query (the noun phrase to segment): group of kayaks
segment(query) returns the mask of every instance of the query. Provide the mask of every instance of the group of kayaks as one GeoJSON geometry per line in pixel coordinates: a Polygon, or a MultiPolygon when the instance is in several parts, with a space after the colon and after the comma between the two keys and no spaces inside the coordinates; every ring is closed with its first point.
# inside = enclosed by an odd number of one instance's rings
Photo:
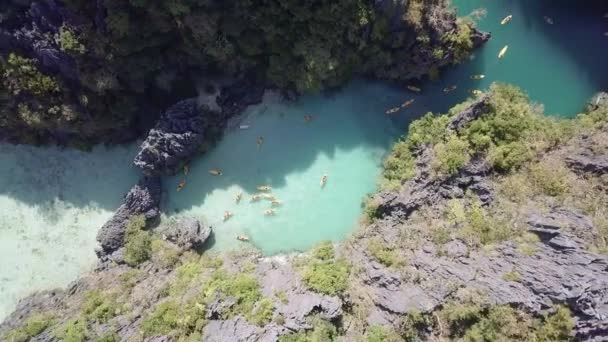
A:
{"type": "MultiPolygon", "coordinates": [[[[408,99],[399,106],[391,108],[385,111],[386,114],[389,115],[397,112],[403,109],[412,105],[415,101],[415,99],[408,99]]],[[[452,86],[445,87],[442,91],[447,94],[452,92],[457,89],[457,85],[450,85],[452,86]]],[[[471,80],[481,80],[485,78],[485,75],[482,74],[470,75],[471,80]]],[[[409,90],[416,92],[420,92],[423,90],[417,86],[409,85],[405,87],[409,90]]],[[[480,90],[473,90],[470,92],[474,95],[478,95],[482,93],[480,90]]]]}
{"type": "MultiPolygon", "coordinates": [[[[268,216],[272,216],[276,214],[275,208],[281,206],[283,203],[270,193],[272,191],[272,187],[267,185],[262,185],[255,188],[260,192],[251,196],[250,202],[256,202],[263,199],[270,201],[271,207],[272,208],[264,210],[264,215],[268,216]]],[[[189,165],[183,166],[184,178],[178,183],[177,192],[181,191],[185,185],[187,176],[189,172],[189,165]]],[[[225,222],[231,219],[235,215],[230,211],[225,211],[223,215],[223,221],[225,222]]],[[[212,169],[207,172],[214,176],[222,176],[223,172],[219,169],[212,169]]],[[[245,235],[237,235],[236,239],[240,241],[249,242],[250,238],[245,235]]],[[[328,176],[325,173],[321,178],[320,185],[322,188],[326,185],[328,176]]],[[[243,197],[243,192],[236,193],[235,200],[236,204],[240,203],[243,197]]],[[[260,140],[261,136],[258,140],[258,147],[261,145],[260,140]]],[[[307,121],[305,117],[306,122],[310,121],[313,118],[311,116],[307,121]]]]}

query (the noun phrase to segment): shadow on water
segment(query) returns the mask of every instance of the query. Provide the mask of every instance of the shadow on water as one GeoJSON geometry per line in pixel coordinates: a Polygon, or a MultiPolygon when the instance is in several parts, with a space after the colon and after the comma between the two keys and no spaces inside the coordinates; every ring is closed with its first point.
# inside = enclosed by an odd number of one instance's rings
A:
{"type": "Polygon", "coordinates": [[[107,148],[99,145],[90,152],[84,152],[71,149],[61,149],[53,147],[38,147],[19,145],[0,144],[0,195],[31,205],[38,205],[40,213],[52,222],[55,204],[60,202],[79,208],[90,206],[113,211],[120,205],[123,195],[138,180],[138,172],[130,165],[135,152],[135,145],[107,148]]]}
{"type": "Polygon", "coordinates": [[[608,18],[603,17],[608,13],[608,2],[604,0],[570,1],[566,0],[540,0],[534,1],[516,0],[513,5],[523,16],[526,26],[532,30],[541,31],[543,35],[562,50],[569,58],[580,66],[581,77],[590,80],[598,90],[605,89],[608,85],[608,36],[604,36],[608,29],[608,18]],[[555,24],[549,25],[543,20],[545,16],[551,18],[555,24]]]}

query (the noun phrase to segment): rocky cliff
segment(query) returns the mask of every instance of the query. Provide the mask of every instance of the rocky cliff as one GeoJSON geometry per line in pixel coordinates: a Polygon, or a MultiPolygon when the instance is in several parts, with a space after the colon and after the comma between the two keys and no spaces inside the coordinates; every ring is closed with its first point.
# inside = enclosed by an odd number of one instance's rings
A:
{"type": "Polygon", "coordinates": [[[458,19],[445,0],[297,2],[271,1],[262,4],[249,1],[129,1],[41,0],[29,2],[11,0],[0,3],[0,139],[19,142],[73,144],[81,146],[97,142],[119,143],[134,140],[151,127],[161,112],[177,101],[195,96],[199,92],[214,94],[220,89],[219,110],[227,117],[254,99],[256,95],[230,96],[252,89],[269,87],[299,93],[309,92],[339,86],[356,74],[400,81],[418,79],[465,58],[471,50],[490,37],[475,30],[471,22],[458,19]]]}
{"type": "Polygon", "coordinates": [[[368,200],[366,224],[342,244],[323,243],[307,253],[267,258],[254,251],[218,255],[203,251],[211,230],[197,222],[165,222],[152,229],[156,202],[154,181],[143,181],[128,194],[125,204],[99,234],[103,243],[109,235],[112,249],[101,257],[98,269],[73,283],[68,289],[38,293],[21,301],[16,311],[0,327],[0,336],[7,340],[66,341],[94,340],[199,341],[403,341],[436,340],[607,341],[608,332],[608,207],[608,175],[605,164],[608,153],[608,107],[598,101],[577,118],[555,120],[544,116],[514,87],[496,84],[485,94],[454,107],[448,114],[425,117],[413,123],[406,139],[396,144],[385,165],[385,183],[379,193],[368,200]]]}

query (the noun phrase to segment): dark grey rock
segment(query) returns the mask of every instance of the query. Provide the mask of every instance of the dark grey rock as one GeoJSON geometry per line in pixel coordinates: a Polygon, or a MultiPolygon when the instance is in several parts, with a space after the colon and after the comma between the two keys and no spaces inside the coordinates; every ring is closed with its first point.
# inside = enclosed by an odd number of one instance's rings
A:
{"type": "Polygon", "coordinates": [[[174,173],[186,162],[190,160],[197,152],[204,140],[204,133],[203,112],[197,103],[197,99],[188,99],[177,103],[164,112],[141,146],[140,150],[134,160],[134,164],[141,169],[148,175],[166,175],[174,173]]]}
{"type": "Polygon", "coordinates": [[[477,119],[486,114],[489,108],[489,96],[485,95],[474,102],[472,104],[457,115],[452,118],[448,124],[448,129],[455,131],[459,131],[471,122],[477,119]]]}
{"type": "MultiPolygon", "coordinates": [[[[377,195],[380,203],[378,213],[383,216],[392,216],[401,219],[406,219],[416,210],[425,204],[432,205],[443,199],[462,198],[468,189],[477,194],[484,205],[489,205],[493,200],[493,190],[483,177],[490,172],[490,165],[482,158],[474,158],[454,176],[441,178],[434,177],[431,168],[433,157],[433,151],[431,146],[422,146],[417,154],[416,165],[416,175],[403,184],[399,192],[384,192],[377,195]]],[[[471,104],[453,117],[449,125],[454,130],[461,129],[472,120],[478,118],[487,113],[487,99],[484,97],[471,104]]]]}
{"type": "Polygon", "coordinates": [[[606,92],[599,92],[593,96],[589,101],[587,104],[587,111],[591,112],[592,111],[596,110],[601,107],[605,107],[608,106],[608,93],[606,92]]]}
{"type": "Polygon", "coordinates": [[[161,193],[161,182],[159,177],[144,177],[135,185],[131,189],[125,197],[125,202],[119,208],[110,220],[104,224],[98,233],[97,238],[101,248],[98,252],[99,257],[110,254],[122,247],[124,243],[124,237],[127,223],[132,216],[137,215],[144,215],[147,221],[155,220],[159,217],[160,213],[159,209],[161,193]]]}
{"type": "Polygon", "coordinates": [[[566,157],[566,162],[569,167],[578,172],[585,173],[599,174],[600,175],[608,173],[608,155],[595,155],[595,154],[583,152],[579,154],[566,157]]]}
{"type": "Polygon", "coordinates": [[[176,222],[170,224],[169,228],[161,232],[166,238],[169,241],[175,244],[183,250],[187,250],[200,248],[212,234],[212,228],[209,226],[202,226],[198,220],[191,218],[183,218],[176,222]]]}
{"type": "Polygon", "coordinates": [[[263,330],[256,326],[249,324],[242,316],[238,316],[229,320],[212,320],[206,325],[203,331],[203,341],[212,342],[238,341],[241,342],[255,342],[260,341],[263,334],[263,330]]]}

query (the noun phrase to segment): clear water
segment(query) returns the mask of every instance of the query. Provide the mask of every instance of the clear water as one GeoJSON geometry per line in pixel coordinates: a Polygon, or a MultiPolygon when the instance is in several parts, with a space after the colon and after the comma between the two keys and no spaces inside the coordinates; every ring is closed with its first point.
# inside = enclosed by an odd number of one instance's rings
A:
{"type": "MultiPolygon", "coordinates": [[[[374,191],[381,161],[391,142],[410,121],[429,111],[442,112],[466,98],[471,89],[485,89],[494,81],[511,82],[523,88],[552,115],[570,116],[580,111],[588,98],[597,90],[606,89],[608,81],[608,38],[602,35],[608,31],[608,19],[601,18],[608,10],[608,1],[588,0],[583,4],[575,1],[523,0],[499,1],[477,0],[453,0],[462,15],[486,7],[488,16],[478,22],[480,27],[493,33],[492,41],[476,52],[472,61],[444,72],[439,81],[422,83],[423,92],[419,94],[377,83],[358,81],[331,95],[304,97],[296,103],[287,105],[272,98],[248,111],[242,123],[250,125],[248,130],[231,129],[214,150],[192,163],[185,188],[178,193],[176,187],[182,176],[165,179],[165,208],[169,217],[189,215],[201,218],[213,226],[216,233],[215,249],[233,249],[241,246],[234,237],[238,234],[249,235],[253,244],[269,254],[308,247],[321,239],[341,239],[356,226],[361,212],[361,201],[367,193],[374,191]],[[248,202],[260,184],[272,186],[274,195],[284,203],[271,218],[262,212],[270,207],[268,201],[248,202]],[[390,116],[384,114],[386,109],[397,106],[411,98],[416,100],[413,105],[390,116]],[[505,58],[498,61],[497,52],[508,43],[509,49],[505,58]],[[219,168],[225,173],[220,177],[209,176],[208,169],[219,168]],[[501,18],[513,13],[513,20],[506,26],[499,25],[501,18]],[[224,223],[222,217],[225,210],[233,211],[234,217],[224,223]],[[323,173],[328,175],[327,185],[322,189],[318,183],[323,173]],[[457,84],[456,91],[444,95],[442,88],[457,84]],[[468,77],[474,74],[486,74],[485,80],[475,81],[468,77]],[[241,204],[235,204],[234,198],[238,191],[244,192],[241,204]],[[266,141],[258,151],[255,140],[263,135],[266,141]],[[552,17],[554,25],[547,25],[542,16],[552,17]],[[303,116],[313,115],[312,121],[305,125],[303,116]]],[[[121,203],[123,194],[137,181],[138,173],[130,167],[137,146],[94,149],[91,153],[0,144],[0,319],[12,310],[18,298],[38,289],[65,285],[95,263],[94,249],[96,232],[121,203]]]]}
{"type": "Polygon", "coordinates": [[[470,89],[485,89],[494,81],[511,83],[519,86],[527,92],[534,101],[544,104],[547,115],[571,116],[581,111],[586,101],[596,92],[608,88],[608,36],[603,36],[608,30],[608,18],[603,17],[608,11],[608,2],[601,0],[576,1],[566,0],[519,0],[499,1],[477,0],[452,0],[452,5],[458,8],[459,15],[466,15],[480,8],[484,8],[488,14],[477,23],[481,29],[492,33],[493,37],[486,45],[475,53],[475,57],[469,64],[450,70],[440,82],[442,84],[457,84],[460,88],[451,96],[456,100],[467,96],[466,92],[470,89]],[[468,79],[471,74],[485,74],[486,78],[480,82],[468,79]],[[506,56],[500,60],[496,57],[505,44],[509,46],[506,56]],[[506,25],[501,25],[500,21],[510,13],[514,18],[506,25]],[[551,18],[554,24],[550,25],[545,21],[544,16],[551,18]]]}
{"type": "Polygon", "coordinates": [[[263,104],[251,107],[244,115],[240,124],[250,126],[244,130],[237,127],[227,132],[224,138],[211,152],[191,164],[186,185],[179,193],[176,186],[185,176],[180,175],[165,180],[166,212],[172,216],[186,215],[198,218],[210,224],[215,230],[215,249],[238,248],[237,234],[251,237],[250,243],[267,253],[304,249],[323,239],[341,239],[357,225],[363,197],[375,190],[380,166],[393,138],[400,132],[384,112],[388,105],[399,99],[403,102],[403,92],[385,85],[357,82],[330,96],[305,97],[292,104],[280,103],[277,98],[267,97],[263,104]],[[252,195],[260,192],[255,188],[266,185],[272,187],[272,193],[282,204],[274,209],[275,215],[265,215],[264,211],[272,208],[269,200],[251,201],[252,195]],[[223,176],[209,175],[210,169],[221,169],[223,176]],[[229,211],[235,215],[224,222],[224,211],[229,211]],[[327,184],[322,188],[320,182],[323,174],[327,174],[327,184]],[[235,198],[240,191],[244,194],[240,203],[236,203],[235,198]],[[256,141],[261,135],[265,140],[259,149],[256,141]],[[314,117],[307,124],[303,118],[307,115],[314,117]]]}
{"type": "Polygon", "coordinates": [[[93,266],[96,258],[94,252],[97,231],[121,203],[122,196],[137,180],[138,174],[129,166],[135,150],[131,147],[107,149],[99,147],[88,153],[50,148],[4,145],[0,144],[0,319],[8,314],[14,307],[18,299],[36,290],[65,286],[82,272],[93,266]]]}

